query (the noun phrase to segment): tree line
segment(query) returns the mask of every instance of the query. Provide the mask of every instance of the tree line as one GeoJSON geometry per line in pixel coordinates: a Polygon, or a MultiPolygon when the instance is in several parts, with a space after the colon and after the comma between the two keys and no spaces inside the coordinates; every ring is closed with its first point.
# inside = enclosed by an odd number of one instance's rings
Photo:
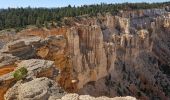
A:
{"type": "Polygon", "coordinates": [[[74,6],[68,5],[67,7],[55,8],[33,8],[29,7],[25,8],[16,8],[0,9],[0,30],[10,28],[19,28],[17,27],[23,28],[27,26],[28,25],[35,25],[40,27],[44,24],[48,23],[49,22],[60,22],[63,17],[73,17],[82,15],[87,14],[90,16],[95,16],[99,13],[103,14],[107,12],[109,12],[114,15],[115,14],[117,14],[119,10],[131,10],[144,9],[159,8],[163,7],[168,6],[170,5],[170,2],[165,2],[163,3],[131,3],[113,4],[106,4],[104,3],[92,5],[85,5],[76,7],[74,6]]]}

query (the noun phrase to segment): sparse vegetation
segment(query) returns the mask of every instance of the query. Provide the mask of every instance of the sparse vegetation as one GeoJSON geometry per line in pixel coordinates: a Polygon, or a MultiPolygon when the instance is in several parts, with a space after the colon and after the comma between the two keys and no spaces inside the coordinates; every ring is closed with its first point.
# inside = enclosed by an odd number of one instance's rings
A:
{"type": "Polygon", "coordinates": [[[28,71],[27,70],[25,67],[23,67],[15,71],[13,75],[16,80],[20,80],[26,77],[28,71]]]}

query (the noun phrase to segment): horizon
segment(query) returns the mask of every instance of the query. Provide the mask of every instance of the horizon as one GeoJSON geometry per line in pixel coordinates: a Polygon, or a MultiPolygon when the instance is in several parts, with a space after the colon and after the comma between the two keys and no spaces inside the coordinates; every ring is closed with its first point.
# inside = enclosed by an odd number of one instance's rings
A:
{"type": "Polygon", "coordinates": [[[99,4],[104,3],[109,4],[124,3],[144,3],[142,2],[149,3],[155,3],[168,2],[168,0],[161,0],[163,1],[155,0],[149,0],[151,1],[145,0],[124,0],[122,1],[118,0],[120,1],[116,0],[109,0],[105,1],[101,0],[88,0],[78,1],[70,0],[66,2],[62,1],[50,0],[51,1],[47,0],[26,0],[28,1],[24,0],[17,0],[13,1],[7,0],[3,0],[2,2],[1,0],[0,9],[13,8],[18,8],[23,7],[23,8],[27,7],[36,8],[50,8],[65,7],[69,5],[73,6],[77,6],[75,7],[85,5],[99,4]]]}

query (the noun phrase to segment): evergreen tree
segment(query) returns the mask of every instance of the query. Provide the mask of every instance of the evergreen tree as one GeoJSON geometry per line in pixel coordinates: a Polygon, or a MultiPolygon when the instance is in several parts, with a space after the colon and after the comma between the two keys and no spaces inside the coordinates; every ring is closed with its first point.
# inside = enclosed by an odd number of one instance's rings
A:
{"type": "Polygon", "coordinates": [[[36,21],[36,25],[39,29],[41,26],[41,20],[39,16],[36,21]]]}
{"type": "Polygon", "coordinates": [[[105,15],[105,13],[110,12],[110,13],[115,15],[116,14],[121,10],[135,10],[142,9],[161,8],[168,8],[170,7],[165,7],[170,5],[170,2],[166,2],[162,3],[132,3],[114,4],[107,4],[103,3],[94,5],[86,5],[79,7],[77,7],[69,5],[67,7],[57,8],[33,8],[29,7],[25,8],[16,8],[0,9],[0,30],[8,28],[24,27],[27,25],[35,25],[39,27],[40,27],[44,24],[50,22],[54,22],[61,26],[62,25],[61,20],[62,18],[67,17],[73,17],[80,16],[86,14],[88,14],[90,17],[97,16],[98,13],[100,13],[103,15],[105,15]]]}

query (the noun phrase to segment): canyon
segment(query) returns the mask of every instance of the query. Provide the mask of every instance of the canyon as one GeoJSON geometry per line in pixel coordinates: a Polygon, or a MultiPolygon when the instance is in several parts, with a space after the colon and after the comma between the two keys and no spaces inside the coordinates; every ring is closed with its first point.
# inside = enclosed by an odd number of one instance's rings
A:
{"type": "Polygon", "coordinates": [[[0,100],[27,100],[29,96],[36,97],[32,100],[37,100],[36,98],[47,100],[69,100],[62,98],[76,98],[71,100],[87,100],[85,99],[79,99],[85,95],[89,95],[96,100],[101,100],[99,96],[107,96],[104,100],[109,100],[108,97],[112,98],[118,96],[133,96],[128,98],[122,97],[126,100],[136,100],[135,98],[142,100],[170,100],[170,23],[170,12],[166,9],[149,9],[147,10],[123,11],[114,16],[109,13],[105,15],[99,15],[96,17],[91,17],[85,16],[77,18],[67,18],[72,26],[55,27],[50,29],[44,28],[31,28],[25,29],[17,33],[13,32],[0,34],[0,96],[0,100]],[[28,71],[27,80],[17,81],[12,75],[19,67],[26,67],[28,71]],[[30,84],[36,85],[33,89],[37,90],[34,95],[23,90],[32,89],[30,84]],[[61,90],[54,85],[60,86],[64,92],[56,92],[61,90]],[[48,92],[39,94],[38,94],[41,89],[48,92]],[[50,94],[48,88],[56,91],[53,94],[50,90],[50,94]],[[37,83],[42,83],[41,88],[37,83]],[[59,95],[58,98],[53,97],[55,95],[59,95]],[[72,94],[66,94],[71,92],[72,94]],[[66,96],[70,95],[70,97],[66,96]]]}

